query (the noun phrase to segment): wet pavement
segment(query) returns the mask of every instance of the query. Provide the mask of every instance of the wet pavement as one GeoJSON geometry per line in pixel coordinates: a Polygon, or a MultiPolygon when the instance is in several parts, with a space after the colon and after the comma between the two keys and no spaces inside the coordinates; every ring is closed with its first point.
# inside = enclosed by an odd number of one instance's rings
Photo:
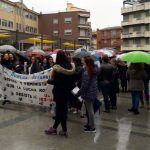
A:
{"type": "Polygon", "coordinates": [[[44,131],[48,126],[53,124],[53,120],[49,112],[44,109],[35,108],[21,105],[8,104],[0,107],[0,150],[101,150],[150,150],[150,110],[145,109],[147,108],[140,109],[140,115],[134,115],[126,110],[131,107],[131,99],[129,94],[123,93],[118,94],[118,110],[112,110],[111,113],[103,113],[102,110],[100,115],[97,113],[95,116],[96,127],[97,133],[84,133],[83,126],[86,122],[86,118],[81,119],[79,115],[75,114],[69,113],[68,118],[68,126],[69,138],[60,137],[59,135],[45,135],[44,131]]]}

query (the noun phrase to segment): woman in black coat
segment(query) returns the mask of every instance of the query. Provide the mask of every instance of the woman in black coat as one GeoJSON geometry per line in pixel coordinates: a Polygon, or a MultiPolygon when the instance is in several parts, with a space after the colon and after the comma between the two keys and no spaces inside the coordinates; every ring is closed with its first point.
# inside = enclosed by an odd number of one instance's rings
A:
{"type": "Polygon", "coordinates": [[[52,84],[54,85],[53,90],[53,94],[54,100],[56,103],[56,118],[54,123],[53,126],[46,130],[45,131],[46,134],[57,134],[57,129],[60,123],[61,123],[62,129],[63,130],[58,133],[63,136],[67,136],[68,135],[67,130],[67,110],[69,95],[72,88],[72,76],[71,76],[75,71],[75,66],[69,62],[67,57],[65,53],[62,51],[57,52],[56,63],[53,67],[52,75],[51,76],[51,80],[47,80],[49,81],[46,83],[52,84]]]}

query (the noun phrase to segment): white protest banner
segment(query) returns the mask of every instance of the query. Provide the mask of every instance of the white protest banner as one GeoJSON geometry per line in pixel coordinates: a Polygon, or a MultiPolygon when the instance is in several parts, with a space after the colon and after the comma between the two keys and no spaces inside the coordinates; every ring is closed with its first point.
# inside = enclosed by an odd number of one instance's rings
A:
{"type": "Polygon", "coordinates": [[[48,106],[52,103],[53,96],[52,95],[52,90],[53,86],[51,85],[49,85],[49,86],[45,83],[43,82],[50,78],[50,69],[37,73],[29,75],[19,74],[5,68],[0,65],[0,100],[6,100],[20,102],[24,103],[37,105],[48,106]],[[46,91],[48,88],[49,91],[48,92],[46,91]]]}

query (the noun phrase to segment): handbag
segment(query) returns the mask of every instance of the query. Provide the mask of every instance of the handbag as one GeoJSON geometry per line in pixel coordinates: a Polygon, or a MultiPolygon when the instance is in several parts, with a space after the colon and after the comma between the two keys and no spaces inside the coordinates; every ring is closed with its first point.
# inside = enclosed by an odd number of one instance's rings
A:
{"type": "Polygon", "coordinates": [[[94,112],[95,114],[99,109],[100,111],[100,105],[101,107],[102,103],[100,100],[96,99],[95,99],[93,104],[94,112]]]}

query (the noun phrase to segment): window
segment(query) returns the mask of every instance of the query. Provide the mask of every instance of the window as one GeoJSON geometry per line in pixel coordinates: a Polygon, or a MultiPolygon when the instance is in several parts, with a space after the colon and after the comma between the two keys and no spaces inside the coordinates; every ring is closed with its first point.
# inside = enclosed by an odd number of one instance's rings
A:
{"type": "Polygon", "coordinates": [[[2,25],[3,27],[7,27],[7,20],[2,19],[2,25]]]}
{"type": "Polygon", "coordinates": [[[146,45],[150,45],[150,38],[146,38],[146,45]]]}
{"type": "Polygon", "coordinates": [[[104,31],[103,33],[104,37],[107,37],[108,34],[107,31],[104,31]]]}
{"type": "Polygon", "coordinates": [[[37,33],[37,28],[34,28],[34,33],[37,33]]]}
{"type": "Polygon", "coordinates": [[[25,28],[26,32],[29,32],[29,26],[26,26],[26,30],[25,28]]]}
{"type": "Polygon", "coordinates": [[[64,32],[65,35],[72,35],[72,30],[70,29],[66,29],[64,32]]]}
{"type": "Polygon", "coordinates": [[[25,12],[25,18],[29,18],[29,13],[27,12],[25,12]]]}
{"type": "Polygon", "coordinates": [[[150,31],[150,24],[147,24],[146,27],[146,31],[150,31]]]}
{"type": "Polygon", "coordinates": [[[124,40],[123,43],[124,48],[125,47],[129,47],[129,40],[124,40]]]}
{"type": "Polygon", "coordinates": [[[0,1],[0,10],[1,10],[5,11],[9,13],[13,13],[14,11],[14,7],[10,5],[0,1]]]}
{"type": "Polygon", "coordinates": [[[58,30],[54,30],[53,33],[54,36],[58,36],[58,32],[59,34],[58,30]]]}
{"type": "Polygon", "coordinates": [[[104,44],[108,43],[107,42],[107,40],[104,40],[104,44]]]}
{"type": "Polygon", "coordinates": [[[133,29],[135,32],[140,32],[141,30],[141,26],[134,26],[133,29]]]}
{"type": "Polygon", "coordinates": [[[149,17],[150,17],[150,10],[147,10],[146,12],[146,16],[149,17]]]}
{"type": "Polygon", "coordinates": [[[130,21],[129,20],[129,15],[124,15],[123,17],[123,21],[126,22],[130,21]]]}
{"type": "Polygon", "coordinates": [[[8,26],[9,28],[13,28],[13,22],[12,21],[8,21],[8,26]]]}
{"type": "Polygon", "coordinates": [[[85,30],[80,30],[80,36],[86,36],[86,34],[85,30]]]}
{"type": "Polygon", "coordinates": [[[65,18],[64,22],[67,23],[71,23],[72,22],[72,18],[70,17],[66,17],[68,18],[65,18]]]}
{"type": "Polygon", "coordinates": [[[34,31],[33,27],[30,27],[30,32],[33,33],[34,31]]]}
{"type": "Polygon", "coordinates": [[[134,44],[136,44],[137,47],[141,47],[142,46],[141,43],[141,39],[137,39],[139,38],[135,39],[134,38],[134,42],[133,40],[134,44]]]}
{"type": "Polygon", "coordinates": [[[129,34],[129,28],[123,28],[123,33],[124,35],[129,34]]]}
{"type": "Polygon", "coordinates": [[[33,20],[37,21],[35,20],[37,20],[37,16],[35,14],[33,17],[33,20]]]}
{"type": "Polygon", "coordinates": [[[58,24],[58,19],[54,18],[53,20],[53,24],[58,24]]]}
{"type": "Polygon", "coordinates": [[[86,18],[81,17],[80,20],[80,24],[86,24],[87,20],[86,18]]]}
{"type": "Polygon", "coordinates": [[[134,18],[136,18],[138,20],[142,19],[141,18],[141,13],[139,12],[135,12],[134,14],[134,18]]]}
{"type": "Polygon", "coordinates": [[[116,36],[116,31],[114,30],[111,31],[111,36],[114,37],[116,36]]]}

